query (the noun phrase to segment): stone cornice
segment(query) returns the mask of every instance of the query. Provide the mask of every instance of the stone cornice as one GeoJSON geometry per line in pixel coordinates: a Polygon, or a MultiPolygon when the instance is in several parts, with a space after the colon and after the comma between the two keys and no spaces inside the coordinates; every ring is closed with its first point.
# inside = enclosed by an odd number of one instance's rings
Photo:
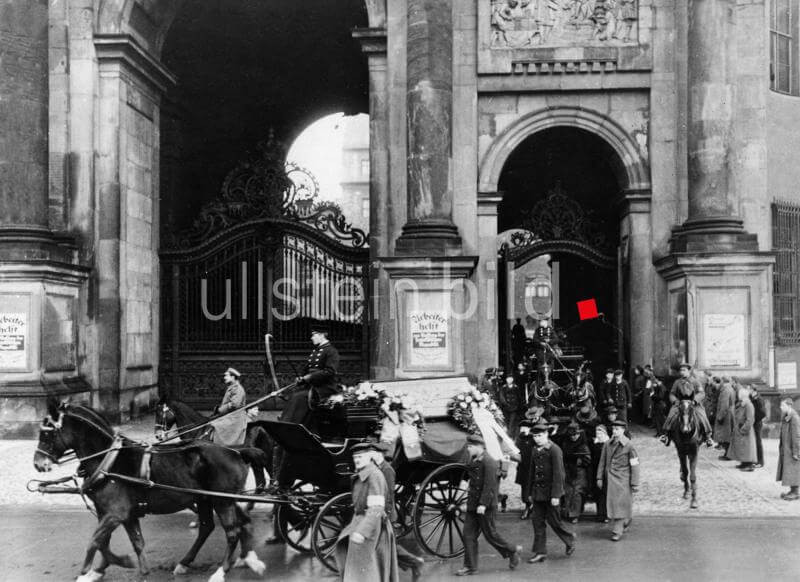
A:
{"type": "Polygon", "coordinates": [[[395,257],[379,257],[381,268],[387,271],[392,278],[408,277],[414,279],[422,278],[427,279],[449,277],[455,279],[470,277],[478,261],[478,256],[428,257],[397,256],[395,257]]]}
{"type": "Polygon", "coordinates": [[[738,273],[757,272],[761,271],[775,263],[775,254],[770,252],[731,252],[727,253],[673,253],[657,259],[653,262],[657,272],[667,281],[675,279],[690,273],[705,276],[709,276],[738,273]]]}
{"type": "Polygon", "coordinates": [[[364,27],[361,27],[352,29],[351,36],[361,44],[362,52],[369,54],[381,54],[385,55],[387,52],[387,31],[385,27],[376,28],[364,27]]]}
{"type": "Polygon", "coordinates": [[[140,45],[131,35],[123,34],[95,34],[94,39],[95,48],[98,61],[101,65],[105,62],[123,63],[161,93],[165,93],[171,87],[177,84],[177,77],[140,45]]]}

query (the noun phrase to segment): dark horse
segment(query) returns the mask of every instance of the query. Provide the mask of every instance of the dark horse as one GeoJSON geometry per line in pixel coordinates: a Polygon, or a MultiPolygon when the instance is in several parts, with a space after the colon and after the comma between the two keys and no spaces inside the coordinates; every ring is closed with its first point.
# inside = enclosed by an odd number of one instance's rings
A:
{"type": "Polygon", "coordinates": [[[148,571],[139,519],[144,514],[168,514],[196,506],[200,517],[197,539],[175,569],[175,573],[185,573],[214,527],[213,512],[217,514],[226,533],[227,547],[222,564],[210,578],[208,582],[221,582],[232,565],[236,545],[240,542],[245,564],[258,574],[263,574],[265,567],[253,550],[253,538],[251,520],[233,499],[204,496],[189,492],[166,490],[107,476],[106,472],[135,479],[149,479],[154,483],[173,487],[235,494],[243,488],[247,473],[246,461],[263,453],[253,449],[235,450],[201,441],[181,445],[148,447],[114,433],[113,429],[103,417],[87,406],[60,404],[50,401],[47,415],[40,428],[38,446],[33,459],[36,469],[41,472],[49,471],[71,449],[80,461],[78,472],[84,479],[82,490],[94,502],[99,522],[88,547],[78,582],[93,582],[100,579],[109,565],[133,568],[134,564],[130,557],[116,555],[108,548],[112,533],[121,524],[125,529],[137,555],[140,573],[144,576],[148,571]],[[91,570],[97,550],[102,554],[99,567],[91,570]]]}
{"type": "Polygon", "coordinates": [[[674,424],[665,444],[669,445],[670,441],[675,444],[680,463],[680,476],[684,486],[683,498],[687,500],[691,491],[691,499],[690,508],[694,509],[698,508],[696,478],[696,468],[699,446],[710,435],[704,435],[694,411],[694,401],[686,399],[678,401],[679,413],[678,422],[674,424]]]}
{"type": "MultiPolygon", "coordinates": [[[[210,440],[209,427],[206,423],[210,420],[180,400],[160,400],[156,407],[155,416],[155,436],[160,441],[166,438],[169,430],[174,426],[180,431],[193,426],[198,426],[197,430],[189,431],[181,437],[184,441],[196,438],[210,440]]],[[[251,466],[254,475],[257,491],[263,491],[266,485],[265,470],[273,474],[273,452],[274,444],[271,438],[263,427],[255,423],[248,423],[245,439],[243,446],[247,448],[257,448],[264,452],[264,457],[259,456],[253,459],[251,466]]]]}

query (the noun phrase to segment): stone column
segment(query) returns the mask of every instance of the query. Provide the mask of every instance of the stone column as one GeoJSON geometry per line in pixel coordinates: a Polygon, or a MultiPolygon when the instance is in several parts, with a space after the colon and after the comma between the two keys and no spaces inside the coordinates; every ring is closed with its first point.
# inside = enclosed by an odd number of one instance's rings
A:
{"type": "MultiPolygon", "coordinates": [[[[389,170],[388,105],[387,36],[385,28],[363,28],[353,31],[353,35],[361,44],[363,52],[367,55],[369,71],[370,163],[370,214],[369,245],[371,262],[388,253],[389,237],[388,225],[389,205],[389,170]]],[[[391,341],[393,330],[389,315],[389,303],[386,299],[389,292],[389,282],[387,274],[379,269],[370,269],[370,289],[365,291],[365,296],[370,297],[372,307],[369,320],[371,379],[383,379],[392,375],[387,363],[393,359],[393,347],[391,341]]]]}
{"type": "Polygon", "coordinates": [[[688,28],[688,218],[673,240],[673,250],[684,252],[711,250],[758,250],[755,236],[744,233],[742,219],[738,217],[738,202],[733,184],[729,183],[730,162],[733,158],[732,147],[732,126],[735,107],[734,68],[735,45],[731,40],[735,33],[734,12],[737,3],[733,0],[694,0],[689,3],[688,28]]]}
{"type": "Polygon", "coordinates": [[[452,221],[452,49],[453,35],[452,0],[408,0],[407,65],[408,191],[407,221],[396,247],[398,254],[430,254],[447,255],[460,248],[460,239],[457,228],[452,221]]]}

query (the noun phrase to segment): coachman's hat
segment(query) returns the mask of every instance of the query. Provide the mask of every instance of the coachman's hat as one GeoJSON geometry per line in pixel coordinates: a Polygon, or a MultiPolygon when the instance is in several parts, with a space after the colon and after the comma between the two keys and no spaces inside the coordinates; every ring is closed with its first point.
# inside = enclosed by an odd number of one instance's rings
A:
{"type": "Polygon", "coordinates": [[[326,335],[330,333],[330,329],[329,325],[325,322],[319,321],[312,321],[310,328],[311,333],[322,333],[326,335]]]}
{"type": "Polygon", "coordinates": [[[229,367],[226,371],[226,373],[238,378],[241,376],[240,372],[239,372],[235,369],[231,367],[229,367]]]}
{"type": "Polygon", "coordinates": [[[382,452],[379,447],[377,443],[373,442],[365,442],[363,443],[358,443],[351,449],[351,453],[353,456],[365,453],[372,452],[382,452]]]}

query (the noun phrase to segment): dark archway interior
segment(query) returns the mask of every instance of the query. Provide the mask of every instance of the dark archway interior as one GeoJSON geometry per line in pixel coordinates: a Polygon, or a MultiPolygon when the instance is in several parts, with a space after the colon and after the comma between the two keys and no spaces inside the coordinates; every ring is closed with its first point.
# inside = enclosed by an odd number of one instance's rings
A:
{"type": "MultiPolygon", "coordinates": [[[[499,181],[499,188],[505,194],[498,208],[498,232],[526,226],[526,215],[555,189],[560,187],[562,192],[580,204],[585,220],[590,221],[606,241],[603,253],[615,256],[619,240],[619,215],[617,200],[624,185],[620,183],[614,168],[619,166],[616,152],[601,138],[587,131],[575,128],[562,127],[543,130],[526,139],[511,155],[505,165],[499,181]]],[[[553,283],[559,299],[559,316],[553,325],[565,331],[569,345],[583,347],[587,358],[592,360],[595,373],[606,367],[617,365],[619,338],[617,331],[617,271],[601,268],[574,254],[563,252],[551,254],[551,266],[558,261],[559,279],[553,283]],[[604,320],[580,321],[576,303],[594,297],[604,320]]],[[[564,216],[571,216],[564,207],[564,216]]]]}
{"type": "Polygon", "coordinates": [[[305,0],[187,0],[177,15],[165,41],[161,60],[180,80],[162,104],[161,223],[177,229],[191,224],[201,206],[218,194],[225,175],[274,130],[276,137],[287,145],[311,122],[328,114],[342,111],[349,115],[368,111],[368,75],[365,58],[351,34],[353,28],[368,26],[364,0],[305,0]]]}

